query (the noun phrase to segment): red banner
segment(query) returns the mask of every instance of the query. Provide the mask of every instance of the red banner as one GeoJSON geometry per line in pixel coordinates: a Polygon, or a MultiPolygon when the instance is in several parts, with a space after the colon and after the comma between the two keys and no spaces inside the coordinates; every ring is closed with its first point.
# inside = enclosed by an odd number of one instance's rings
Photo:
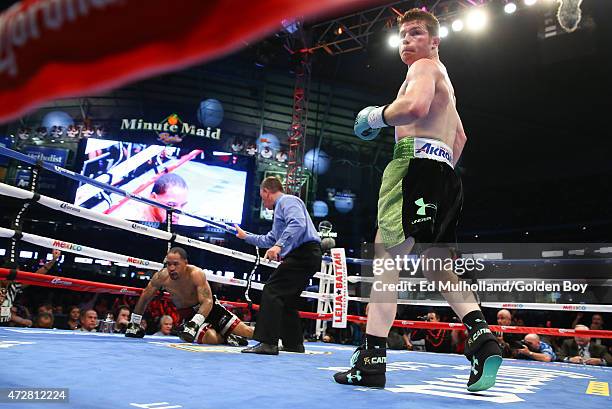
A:
{"type": "Polygon", "coordinates": [[[229,53],[280,28],[282,20],[298,16],[308,16],[342,10],[348,6],[359,7],[373,0],[179,0],[24,0],[5,11],[0,17],[0,123],[16,118],[37,105],[52,99],[96,93],[123,85],[128,82],[179,69],[229,53]]]}

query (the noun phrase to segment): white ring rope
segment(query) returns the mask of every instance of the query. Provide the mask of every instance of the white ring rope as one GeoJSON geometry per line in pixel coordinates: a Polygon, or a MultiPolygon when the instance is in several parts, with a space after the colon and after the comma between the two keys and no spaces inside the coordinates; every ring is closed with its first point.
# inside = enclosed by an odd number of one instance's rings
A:
{"type": "MultiPolygon", "coordinates": [[[[131,221],[126,220],[84,208],[43,195],[38,195],[37,203],[49,208],[65,213],[92,221],[111,226],[138,234],[168,241],[172,240],[173,234],[166,231],[150,227],[131,221]]],[[[176,234],[174,237],[174,241],[181,244],[205,250],[214,253],[229,256],[249,262],[256,263],[257,256],[208,243],[176,234]]],[[[34,197],[34,193],[4,183],[0,183],[0,194],[3,195],[25,200],[30,200],[34,197]]],[[[274,261],[261,258],[260,264],[272,268],[276,268],[281,263],[274,261]]],[[[317,273],[316,278],[333,280],[334,279],[325,274],[317,273]]]]}
{"type": "MultiPolygon", "coordinates": [[[[72,253],[106,260],[114,262],[127,264],[145,269],[154,270],[159,270],[163,268],[163,264],[151,261],[110,252],[60,240],[53,239],[28,233],[22,233],[20,240],[47,248],[51,248],[72,253]]],[[[0,237],[7,238],[13,238],[15,235],[15,231],[10,229],[0,228],[0,237]]]]}
{"type": "MultiPolygon", "coordinates": [[[[47,248],[51,248],[71,253],[119,263],[126,264],[148,270],[160,270],[165,266],[161,263],[110,252],[73,243],[54,239],[27,233],[22,233],[20,240],[47,248]]],[[[246,287],[248,281],[239,279],[220,276],[216,275],[210,270],[203,269],[209,281],[224,284],[246,287]]],[[[317,298],[331,299],[332,295],[321,295],[317,293],[303,291],[302,296],[308,298],[317,298]]],[[[16,231],[0,227],[0,238],[14,238],[16,231]]],[[[265,284],[258,282],[252,282],[252,288],[262,290],[265,284]]]]}

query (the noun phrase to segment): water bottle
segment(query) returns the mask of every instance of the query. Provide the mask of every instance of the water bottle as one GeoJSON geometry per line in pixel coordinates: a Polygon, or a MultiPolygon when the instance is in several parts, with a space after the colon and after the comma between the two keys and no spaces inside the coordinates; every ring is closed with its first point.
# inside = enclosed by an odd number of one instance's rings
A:
{"type": "Polygon", "coordinates": [[[100,322],[100,325],[99,332],[104,333],[113,333],[113,329],[115,322],[113,319],[113,317],[112,313],[107,313],[106,319],[105,320],[100,322]]]}

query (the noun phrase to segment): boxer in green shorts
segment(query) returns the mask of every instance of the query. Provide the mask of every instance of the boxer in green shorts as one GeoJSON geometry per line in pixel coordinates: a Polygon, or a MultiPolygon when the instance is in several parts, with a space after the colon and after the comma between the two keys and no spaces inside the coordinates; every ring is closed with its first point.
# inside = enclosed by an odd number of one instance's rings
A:
{"type": "MultiPolygon", "coordinates": [[[[439,35],[439,22],[431,13],[418,9],[411,9],[398,19],[400,42],[399,50],[401,59],[408,67],[407,75],[395,100],[387,106],[364,108],[357,116],[354,129],[357,136],[366,140],[374,139],[382,127],[394,126],[396,143],[393,158],[384,171],[378,205],[378,220],[379,228],[375,241],[377,245],[376,258],[393,258],[397,255],[410,253],[416,243],[427,258],[452,258],[452,244],[456,242],[456,227],[463,200],[461,182],[454,169],[466,142],[466,136],[455,103],[454,90],[445,67],[438,57],[439,35]]],[[[334,374],[336,383],[376,387],[384,387],[386,380],[386,338],[394,320],[397,308],[397,293],[381,298],[374,286],[370,298],[365,344],[359,347],[352,356],[350,370],[334,374]]],[[[442,292],[443,296],[463,322],[468,331],[465,354],[472,364],[467,387],[469,391],[482,391],[493,386],[502,361],[500,348],[471,292],[442,292]]],[[[443,269],[422,271],[429,281],[456,283],[459,279],[453,270],[443,269]]],[[[378,279],[386,283],[397,284],[400,272],[396,269],[384,271],[378,279]]]]}

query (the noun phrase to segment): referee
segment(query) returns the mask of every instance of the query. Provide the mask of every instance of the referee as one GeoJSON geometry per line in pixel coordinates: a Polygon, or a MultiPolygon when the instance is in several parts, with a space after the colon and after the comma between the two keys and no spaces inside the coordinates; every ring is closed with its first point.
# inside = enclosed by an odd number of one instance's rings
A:
{"type": "Polygon", "coordinates": [[[270,210],[275,209],[272,230],[264,235],[249,234],[237,226],[237,237],[252,245],[268,249],[264,257],[271,260],[282,261],[269,278],[264,287],[260,307],[253,338],[260,343],[241,351],[247,353],[278,355],[278,339],[282,340],[284,350],[292,352],[304,352],[302,328],[297,309],[297,304],[301,293],[315,273],[320,269],[322,255],[319,237],[303,201],[295,196],[285,194],[282,184],[277,177],[266,177],[260,187],[260,193],[264,206],[270,210]]]}

